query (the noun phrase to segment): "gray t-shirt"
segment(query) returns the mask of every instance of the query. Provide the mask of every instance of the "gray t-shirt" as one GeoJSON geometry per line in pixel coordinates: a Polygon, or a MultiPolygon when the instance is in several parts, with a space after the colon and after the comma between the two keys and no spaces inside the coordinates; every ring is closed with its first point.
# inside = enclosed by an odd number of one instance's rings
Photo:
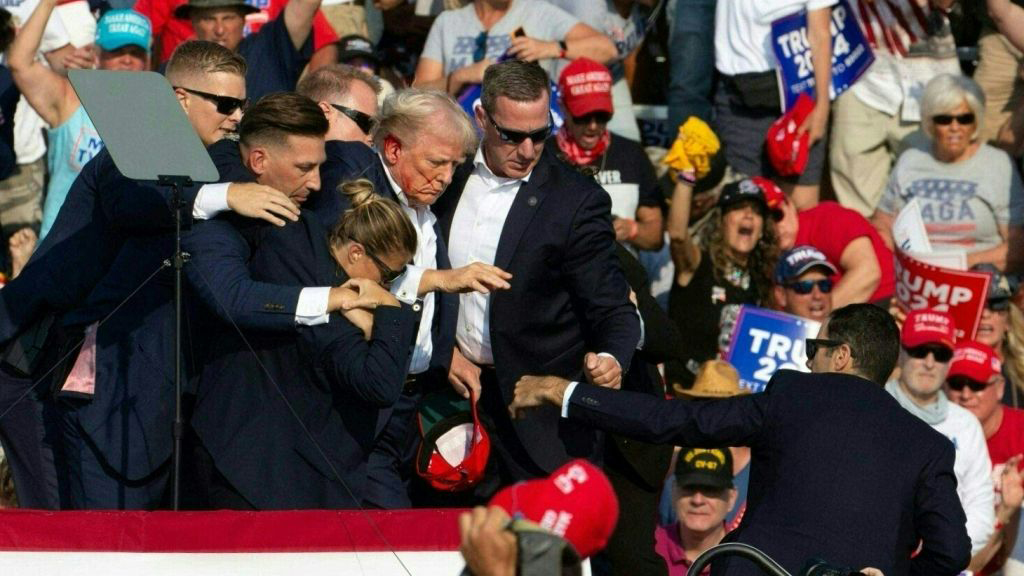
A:
{"type": "Polygon", "coordinates": [[[968,254],[992,248],[1004,242],[997,227],[1008,224],[1018,226],[1024,221],[1024,191],[1021,180],[1006,153],[984,143],[970,159],[956,163],[946,163],[936,160],[930,151],[931,142],[926,142],[908,149],[900,155],[878,207],[881,211],[895,215],[912,199],[917,198],[932,247],[936,250],[964,249],[968,254]]]}
{"type": "MultiPolygon", "coordinates": [[[[558,7],[542,0],[513,0],[511,7],[501,20],[494,24],[485,37],[480,35],[485,31],[476,14],[472,3],[459,9],[442,12],[432,25],[424,46],[422,57],[441,62],[446,76],[459,69],[473,64],[479,41],[487,43],[484,57],[496,60],[505,53],[511,43],[511,35],[517,28],[522,27],[527,37],[545,41],[562,41],[569,30],[580,21],[558,7]]],[[[550,74],[554,72],[553,64],[542,62],[550,74]]]]}

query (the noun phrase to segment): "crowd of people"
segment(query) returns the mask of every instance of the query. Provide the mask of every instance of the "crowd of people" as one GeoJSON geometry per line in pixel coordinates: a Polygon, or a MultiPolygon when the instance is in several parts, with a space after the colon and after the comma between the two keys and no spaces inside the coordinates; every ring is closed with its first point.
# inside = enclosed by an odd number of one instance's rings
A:
{"type": "MultiPolygon", "coordinates": [[[[595,574],[683,575],[699,554],[728,537],[756,541],[783,533],[812,543],[828,536],[765,521],[775,503],[796,501],[842,517],[814,479],[803,484],[781,472],[791,456],[796,469],[865,465],[838,457],[807,461],[825,443],[800,437],[792,419],[834,414],[828,435],[857,416],[875,424],[843,439],[896,447],[840,483],[853,504],[892,524],[893,540],[854,530],[826,546],[853,568],[1024,574],[1024,536],[1018,528],[1024,489],[1024,317],[1020,279],[1024,271],[1024,76],[1005,71],[1024,67],[1024,4],[1008,0],[665,0],[653,1],[475,0],[357,2],[206,0],[32,1],[0,12],[0,227],[6,248],[0,303],[0,496],[7,505],[52,509],[206,509],[471,507],[486,504],[510,485],[543,478],[581,457],[600,467],[619,502],[617,522],[592,563],[595,574]],[[158,182],[129,179],[108,150],[67,72],[82,69],[161,73],[218,172],[218,182],[185,185],[180,203],[158,182]],[[918,207],[926,241],[936,253],[962,253],[966,267],[990,277],[975,333],[960,333],[948,309],[901,309],[894,223],[907,206],[918,207]],[[810,377],[781,372],[764,393],[751,391],[724,357],[740,306],[776,309],[824,327],[805,349],[810,377]],[[772,22],[802,13],[813,89],[789,110],[781,93],[772,22]],[[814,86],[832,86],[836,21],[849,11],[874,61],[832,98],[815,95],[814,86]],[[870,491],[887,472],[901,481],[913,472],[929,478],[929,501],[902,515],[894,512],[912,488],[870,491]],[[448,409],[460,442],[425,431],[448,409]],[[819,385],[847,387],[832,395],[806,388],[828,371],[847,375],[819,385]],[[181,217],[184,262],[173,261],[176,211],[181,217]],[[895,549],[854,555],[854,537],[895,549]],[[184,422],[177,424],[176,369],[181,368],[184,422]],[[185,279],[180,311],[174,300],[174,267],[185,279]],[[439,453],[450,463],[444,477],[429,472],[439,453]],[[479,454],[482,442],[490,456],[472,464],[451,454],[479,454]],[[661,121],[633,102],[665,108],[661,121]],[[899,463],[900,442],[916,456],[899,463]],[[180,356],[173,327],[182,317],[180,356]]],[[[463,527],[471,533],[506,522],[507,516],[480,510],[463,527]]],[[[780,562],[793,567],[803,547],[782,547],[780,562]]],[[[488,554],[469,550],[466,557],[485,575],[488,554]]]]}

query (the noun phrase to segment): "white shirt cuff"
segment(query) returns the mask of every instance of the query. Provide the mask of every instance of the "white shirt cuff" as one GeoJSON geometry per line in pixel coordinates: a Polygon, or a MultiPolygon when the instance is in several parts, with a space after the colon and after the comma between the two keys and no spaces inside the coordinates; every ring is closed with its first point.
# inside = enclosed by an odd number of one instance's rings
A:
{"type": "Polygon", "coordinates": [[[229,183],[204,184],[198,191],[193,207],[193,218],[199,220],[207,220],[212,218],[221,212],[228,211],[229,209],[227,198],[229,183]]]}
{"type": "Polygon", "coordinates": [[[645,326],[643,318],[639,311],[638,307],[635,307],[639,321],[640,329],[640,336],[639,341],[636,348],[638,350],[642,350],[646,341],[645,326]]]}
{"type": "Polygon", "coordinates": [[[405,273],[392,284],[391,289],[392,294],[400,301],[406,304],[413,305],[418,299],[419,287],[421,279],[426,269],[422,267],[413,265],[408,265],[405,273]]]}
{"type": "Polygon", "coordinates": [[[296,309],[295,321],[297,325],[313,326],[329,323],[329,315],[327,312],[331,287],[306,287],[301,290],[299,296],[296,309]]]}
{"type": "Polygon", "coordinates": [[[578,382],[570,382],[566,388],[563,395],[563,399],[561,409],[561,418],[568,418],[568,409],[571,396],[578,382]]]}

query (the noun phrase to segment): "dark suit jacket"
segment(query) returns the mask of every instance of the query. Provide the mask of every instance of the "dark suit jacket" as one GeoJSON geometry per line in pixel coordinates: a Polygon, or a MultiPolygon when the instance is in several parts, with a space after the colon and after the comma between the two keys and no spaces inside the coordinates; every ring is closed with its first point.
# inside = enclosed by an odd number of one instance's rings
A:
{"type": "MultiPolygon", "coordinates": [[[[249,262],[254,245],[262,230],[273,225],[264,221],[241,217],[233,213],[225,213],[213,219],[196,223],[195,227],[182,239],[183,249],[193,256],[185,268],[190,286],[206,307],[225,322],[245,327],[271,330],[290,331],[295,327],[295,316],[299,295],[303,286],[295,285],[286,286],[254,281],[249,271],[249,262]]],[[[222,182],[253,181],[253,175],[242,165],[237,142],[223,140],[210,147],[210,154],[218,168],[222,182]]]]}
{"type": "MultiPolygon", "coordinates": [[[[402,390],[416,320],[410,306],[379,308],[375,311],[372,339],[366,342],[361,331],[339,314],[331,315],[330,323],[289,332],[246,331],[246,339],[255,351],[255,356],[232,328],[226,327],[216,337],[217,354],[201,376],[192,424],[222,474],[252,504],[260,509],[357,507],[360,503],[365,479],[365,462],[373,443],[381,411],[395,402],[402,390]]],[[[305,211],[300,221],[281,228],[264,228],[265,235],[253,256],[252,267],[257,280],[288,285],[340,285],[348,278],[328,253],[325,231],[315,216],[305,211]]]]}
{"type": "MultiPolygon", "coordinates": [[[[950,441],[899,406],[883,388],[867,380],[849,375],[800,373],[783,369],[772,378],[765,393],[708,402],[664,401],[645,395],[579,385],[570,397],[569,419],[644,440],[691,446],[751,446],[752,464],[746,514],[740,527],[726,538],[759,547],[794,575],[811,556],[854,568],[875,567],[887,575],[913,574],[938,576],[958,574],[970,560],[970,546],[953,470],[954,448],[950,441]],[[910,558],[920,538],[925,542],[920,555],[910,558]]],[[[714,574],[761,574],[751,563],[740,561],[715,563],[714,574]]]]}
{"type": "MultiPolygon", "coordinates": [[[[18,278],[8,283],[0,293],[0,345],[5,343],[47,315],[59,315],[81,304],[107,272],[127,238],[134,236],[146,236],[172,230],[174,225],[170,191],[153,183],[126,179],[117,169],[105,148],[85,165],[73,184],[49,234],[43,240],[18,278]]],[[[182,224],[186,229],[191,226],[192,205],[199,187],[195,186],[183,190],[183,198],[187,205],[182,211],[182,224]]]]}
{"type": "MultiPolygon", "coordinates": [[[[545,153],[517,194],[503,226],[494,264],[512,274],[511,288],[490,295],[490,334],[496,372],[505,405],[511,401],[515,382],[525,374],[550,374],[581,380],[584,354],[589,351],[612,353],[624,370],[628,369],[640,336],[639,318],[628,296],[629,289],[615,255],[608,194],[595,183],[545,153]]],[[[551,410],[528,422],[514,421],[516,432],[535,464],[550,472],[571,458],[592,455],[598,440],[592,429],[558,419],[558,410],[551,410]]],[[[475,167],[469,161],[457,170],[452,183],[435,205],[446,239],[450,239],[451,224],[468,178],[475,167]]]]}
{"type": "MultiPolygon", "coordinates": [[[[337,187],[346,180],[365,178],[371,181],[379,195],[399,202],[396,192],[392,187],[379,157],[372,149],[359,142],[328,141],[325,146],[327,160],[321,167],[321,192],[310,199],[308,208],[319,216],[324,227],[329,230],[336,224],[349,205],[347,200],[337,187]]],[[[446,382],[454,345],[459,302],[458,294],[438,293],[434,294],[435,299],[434,316],[432,324],[432,352],[429,371],[434,382],[446,382]]],[[[437,237],[436,256],[438,269],[450,269],[447,247],[439,225],[434,225],[437,237]]]]}

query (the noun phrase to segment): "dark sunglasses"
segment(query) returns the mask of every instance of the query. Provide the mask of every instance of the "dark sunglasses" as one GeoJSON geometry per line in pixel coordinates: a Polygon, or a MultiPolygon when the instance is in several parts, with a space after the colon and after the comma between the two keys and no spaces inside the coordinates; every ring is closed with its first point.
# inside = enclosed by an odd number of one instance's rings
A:
{"type": "Polygon", "coordinates": [[[239,109],[245,110],[249,100],[243,100],[227,96],[218,95],[179,86],[175,86],[174,88],[183,90],[188,93],[196,95],[214,103],[216,107],[217,112],[223,115],[228,116],[232,114],[239,109]]]}
{"type": "Polygon", "coordinates": [[[941,114],[932,117],[934,123],[938,125],[950,125],[954,120],[961,125],[971,125],[975,123],[976,118],[974,113],[967,113],[959,115],[941,114]]]}
{"type": "Polygon", "coordinates": [[[811,294],[815,286],[817,286],[820,292],[824,294],[830,293],[833,287],[833,281],[825,277],[825,279],[815,280],[807,280],[788,283],[786,286],[798,294],[803,295],[811,294]]]}
{"type": "Polygon", "coordinates": [[[951,390],[961,392],[966,387],[975,393],[979,393],[985,390],[990,384],[986,382],[981,382],[962,375],[958,375],[947,378],[947,384],[951,390]]]}
{"type": "Polygon", "coordinates": [[[372,116],[360,111],[340,105],[331,103],[330,105],[350,119],[357,125],[364,134],[370,135],[377,125],[377,120],[372,116]]]}
{"type": "Polygon", "coordinates": [[[524,140],[529,139],[535,144],[539,144],[545,141],[550,134],[551,130],[550,117],[548,126],[532,132],[525,132],[509,130],[502,128],[494,121],[489,112],[485,112],[489,121],[497,132],[502,142],[511,143],[517,145],[521,144],[524,140]]]}
{"type": "Polygon", "coordinates": [[[596,122],[598,124],[606,124],[612,119],[612,114],[604,111],[596,111],[580,116],[575,116],[571,117],[574,123],[583,126],[589,126],[592,122],[596,122]]]}
{"type": "Polygon", "coordinates": [[[844,342],[828,339],[817,339],[807,338],[805,342],[806,355],[808,359],[808,362],[815,357],[820,349],[829,349],[841,346],[844,342]]]}
{"type": "Polygon", "coordinates": [[[390,286],[394,281],[405,273],[408,265],[404,265],[398,270],[393,270],[372,252],[363,245],[365,252],[376,265],[381,275],[381,279],[380,284],[383,286],[390,286]]]}
{"type": "Polygon", "coordinates": [[[942,346],[926,345],[922,345],[910,348],[904,347],[904,349],[910,358],[919,359],[925,359],[930,352],[936,361],[942,363],[946,363],[950,361],[954,352],[950,349],[942,346]]]}
{"type": "Polygon", "coordinates": [[[484,31],[479,34],[474,41],[475,47],[473,54],[473,62],[475,63],[481,61],[487,56],[488,32],[484,31]]]}

